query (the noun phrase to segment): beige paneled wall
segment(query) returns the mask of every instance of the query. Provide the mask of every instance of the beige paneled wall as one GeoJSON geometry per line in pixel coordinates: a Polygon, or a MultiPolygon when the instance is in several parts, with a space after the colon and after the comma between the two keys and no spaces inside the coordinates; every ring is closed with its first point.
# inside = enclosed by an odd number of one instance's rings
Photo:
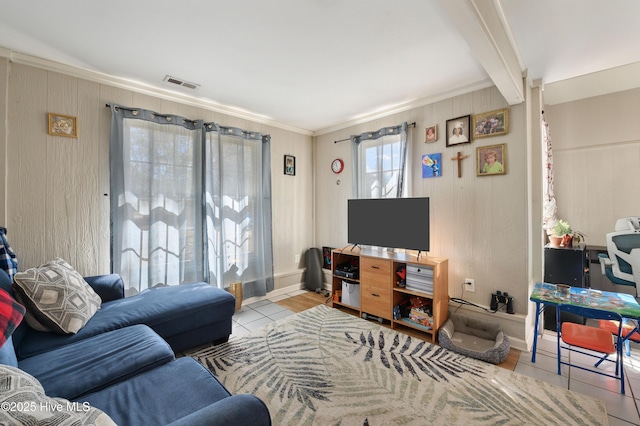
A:
{"type": "MultiPolygon", "coordinates": [[[[309,136],[195,107],[26,65],[13,63],[9,65],[9,79],[2,77],[7,60],[0,58],[0,94],[8,90],[7,107],[3,103],[0,110],[7,123],[7,162],[3,159],[0,171],[7,164],[6,194],[2,198],[2,207],[6,203],[7,217],[0,216],[9,229],[10,242],[18,254],[21,271],[58,256],[66,259],[84,275],[110,272],[109,167],[109,148],[110,110],[104,105],[114,103],[210,121],[271,135],[274,254],[274,267],[277,288],[302,282],[301,265],[294,262],[296,253],[302,255],[313,242],[313,144],[309,136]],[[78,139],[51,136],[47,134],[47,112],[78,116],[78,139]],[[283,157],[284,153],[296,156],[296,177],[283,176],[283,157]]],[[[0,121],[0,151],[4,152],[4,120],[0,121]]]]}
{"type": "MultiPolygon", "coordinates": [[[[317,173],[316,182],[316,239],[318,246],[342,247],[347,245],[347,219],[346,200],[352,196],[352,156],[349,142],[333,143],[352,135],[404,122],[416,122],[416,127],[411,130],[411,155],[413,196],[429,196],[431,203],[431,255],[449,258],[449,297],[461,297],[463,278],[475,278],[476,293],[464,293],[464,299],[488,307],[491,293],[497,290],[507,291],[514,297],[516,313],[526,315],[528,306],[527,233],[527,141],[524,104],[509,107],[510,130],[507,135],[478,139],[469,144],[446,148],[445,129],[446,120],[470,114],[475,114],[508,107],[496,88],[492,87],[407,111],[389,117],[316,137],[316,152],[317,173]],[[507,144],[507,175],[477,177],[476,172],[476,147],[507,144]],[[421,156],[428,153],[442,153],[442,177],[423,179],[421,173],[421,156]],[[424,142],[425,127],[433,124],[438,125],[438,142],[428,144],[424,142]],[[337,177],[328,168],[333,157],[345,160],[345,171],[337,177]],[[462,178],[457,177],[457,162],[449,160],[459,152],[470,157],[462,161],[462,178]]],[[[524,330],[521,326],[516,337],[524,339],[524,330]]],[[[389,222],[380,226],[393,226],[393,217],[389,222]]]]}
{"type": "Polygon", "coordinates": [[[615,221],[619,218],[629,216],[640,216],[640,121],[637,116],[640,109],[640,89],[636,89],[545,107],[545,116],[549,124],[553,144],[555,175],[555,190],[559,217],[567,220],[573,228],[587,234],[586,243],[593,245],[606,246],[606,233],[614,230],[615,221]]]}
{"type": "Polygon", "coordinates": [[[9,62],[6,58],[0,57],[0,226],[4,226],[6,222],[6,186],[7,164],[6,160],[7,150],[7,129],[5,117],[6,117],[7,105],[8,75],[9,77],[9,62]]]}

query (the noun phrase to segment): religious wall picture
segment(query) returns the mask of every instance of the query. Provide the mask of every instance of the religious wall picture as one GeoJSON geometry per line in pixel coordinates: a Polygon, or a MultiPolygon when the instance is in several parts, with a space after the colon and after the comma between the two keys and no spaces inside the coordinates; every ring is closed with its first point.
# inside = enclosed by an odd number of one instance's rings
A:
{"type": "Polygon", "coordinates": [[[429,143],[434,142],[438,140],[437,135],[437,125],[432,125],[425,128],[425,143],[429,143]]]}
{"type": "Polygon", "coordinates": [[[77,128],[77,117],[53,113],[48,113],[48,134],[50,135],[67,137],[76,138],[78,137],[77,128]]]}
{"type": "Polygon", "coordinates": [[[425,178],[440,177],[442,172],[442,153],[437,153],[435,154],[427,154],[422,156],[422,177],[425,178]]]}
{"type": "Polygon", "coordinates": [[[284,174],[294,176],[295,174],[295,157],[291,155],[284,155],[284,174]]]}
{"type": "Polygon", "coordinates": [[[470,127],[470,115],[469,115],[451,119],[446,121],[446,146],[448,147],[471,142],[470,127]]]}
{"type": "Polygon", "coordinates": [[[501,135],[507,134],[509,129],[508,116],[508,109],[507,108],[474,115],[472,127],[473,129],[473,139],[501,135]]]}
{"type": "Polygon", "coordinates": [[[498,144],[500,145],[495,145],[480,147],[476,148],[477,170],[477,175],[480,176],[499,175],[506,174],[507,164],[506,144],[498,144]]]}

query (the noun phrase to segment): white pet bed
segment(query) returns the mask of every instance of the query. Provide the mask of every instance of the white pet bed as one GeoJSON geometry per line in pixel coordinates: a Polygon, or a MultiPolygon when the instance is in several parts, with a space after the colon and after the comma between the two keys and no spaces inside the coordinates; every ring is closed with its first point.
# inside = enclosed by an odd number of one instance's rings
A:
{"type": "Polygon", "coordinates": [[[442,327],[439,329],[438,336],[440,346],[460,354],[478,359],[495,364],[503,362],[509,354],[510,344],[508,337],[503,333],[500,324],[481,320],[460,314],[452,314],[442,327]]]}

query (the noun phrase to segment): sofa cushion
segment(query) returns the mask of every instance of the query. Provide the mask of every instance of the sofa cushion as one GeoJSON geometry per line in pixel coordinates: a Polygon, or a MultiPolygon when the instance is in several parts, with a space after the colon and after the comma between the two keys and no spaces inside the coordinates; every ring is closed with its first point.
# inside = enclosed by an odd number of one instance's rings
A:
{"type": "Polygon", "coordinates": [[[2,392],[0,392],[0,424],[54,424],[59,426],[94,425],[99,426],[116,425],[110,417],[100,410],[85,404],[73,404],[64,399],[48,397],[40,384],[35,378],[15,367],[0,365],[0,382],[2,386],[2,392]]]}
{"type": "Polygon", "coordinates": [[[19,361],[19,367],[39,380],[47,395],[69,399],[77,398],[86,393],[93,392],[115,383],[173,360],[174,354],[169,345],[146,325],[134,325],[102,334],[32,357],[19,361]]]}
{"type": "Polygon", "coordinates": [[[0,289],[0,346],[3,346],[23,319],[25,312],[25,308],[14,300],[14,299],[9,293],[4,290],[0,289]]]}
{"type": "Polygon", "coordinates": [[[191,426],[195,425],[218,426],[263,426],[272,424],[269,411],[264,402],[254,395],[246,394],[237,394],[220,400],[169,424],[168,426],[191,426]]]}
{"type": "Polygon", "coordinates": [[[102,333],[135,324],[146,324],[170,344],[175,352],[195,347],[229,335],[232,327],[232,317],[235,311],[235,298],[229,293],[205,283],[194,283],[175,286],[148,289],[135,296],[103,303],[101,308],[87,324],[76,335],[63,335],[41,332],[30,329],[26,332],[20,344],[15,346],[18,359],[29,357],[102,333]],[[184,334],[190,335],[188,340],[181,340],[184,334]],[[181,346],[174,346],[175,339],[181,346]]]}
{"type": "Polygon", "coordinates": [[[75,334],[81,329],[100,307],[102,300],[85,281],[80,274],[62,259],[58,258],[36,268],[31,268],[24,272],[16,274],[14,278],[14,287],[18,301],[26,305],[28,314],[26,318],[29,325],[36,330],[45,331],[51,331],[63,334],[75,334]]]}
{"type": "MultiPolygon", "coordinates": [[[[184,417],[217,401],[230,396],[228,392],[207,369],[190,357],[183,357],[121,382],[97,392],[86,395],[75,401],[88,402],[90,406],[98,408],[108,413],[118,425],[165,425],[184,417]]],[[[245,414],[251,417],[251,412],[245,414]]]]}
{"type": "Polygon", "coordinates": [[[0,364],[7,365],[15,367],[18,367],[18,363],[11,335],[6,342],[0,348],[0,364]]]}
{"type": "Polygon", "coordinates": [[[121,276],[117,274],[105,274],[107,275],[87,276],[84,279],[100,297],[103,303],[115,300],[125,298],[124,283],[121,276]]]}

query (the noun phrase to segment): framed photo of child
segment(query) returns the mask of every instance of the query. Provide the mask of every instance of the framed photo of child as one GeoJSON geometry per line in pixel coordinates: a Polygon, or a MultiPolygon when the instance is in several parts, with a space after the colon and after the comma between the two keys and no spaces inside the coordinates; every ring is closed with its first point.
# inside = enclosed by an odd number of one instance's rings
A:
{"type": "Polygon", "coordinates": [[[473,139],[508,134],[509,128],[508,109],[502,109],[474,115],[472,124],[473,132],[473,139]]]}
{"type": "Polygon", "coordinates": [[[446,146],[448,147],[471,142],[470,125],[470,115],[469,115],[451,119],[446,121],[446,146]]]}
{"type": "Polygon", "coordinates": [[[435,124],[425,128],[425,143],[429,143],[434,142],[438,140],[437,129],[437,124],[436,126],[435,124]]]}
{"type": "Polygon", "coordinates": [[[477,176],[501,175],[507,173],[507,161],[506,144],[498,144],[500,145],[495,145],[480,147],[476,148],[477,170],[477,176]]]}

